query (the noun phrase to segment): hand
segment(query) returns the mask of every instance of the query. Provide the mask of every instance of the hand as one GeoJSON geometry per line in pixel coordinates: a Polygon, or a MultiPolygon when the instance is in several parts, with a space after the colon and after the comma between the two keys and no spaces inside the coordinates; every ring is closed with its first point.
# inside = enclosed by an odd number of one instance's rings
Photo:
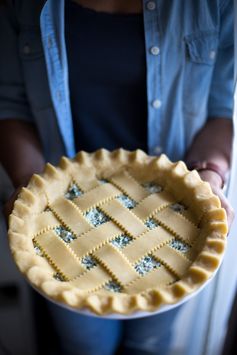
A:
{"type": "Polygon", "coordinates": [[[209,182],[211,186],[213,193],[217,195],[221,201],[221,205],[225,210],[227,214],[227,219],[229,231],[234,218],[234,211],[232,207],[223,192],[222,187],[222,182],[221,178],[218,174],[213,171],[209,170],[203,170],[199,172],[200,177],[205,181],[209,182]]]}

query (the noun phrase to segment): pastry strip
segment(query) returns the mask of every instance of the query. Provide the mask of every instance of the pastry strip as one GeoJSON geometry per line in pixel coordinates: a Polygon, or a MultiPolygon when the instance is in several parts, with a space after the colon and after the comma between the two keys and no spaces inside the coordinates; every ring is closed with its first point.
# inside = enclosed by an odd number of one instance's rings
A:
{"type": "Polygon", "coordinates": [[[137,273],[130,263],[125,258],[119,250],[115,249],[112,245],[108,244],[98,250],[94,253],[93,254],[99,261],[121,284],[125,284],[130,282],[136,279],[138,275],[137,273]]]}
{"type": "Polygon", "coordinates": [[[191,264],[192,262],[190,261],[180,253],[174,250],[174,249],[167,245],[166,245],[161,248],[153,252],[152,254],[173,271],[180,278],[183,276],[191,264]]]}
{"type": "Polygon", "coordinates": [[[155,193],[148,196],[144,199],[133,209],[133,213],[137,215],[137,217],[143,220],[145,220],[146,219],[156,211],[161,209],[175,202],[174,198],[167,192],[163,191],[159,193],[155,193]]]}
{"type": "Polygon", "coordinates": [[[62,197],[60,197],[54,201],[50,206],[50,207],[53,211],[59,220],[67,226],[74,234],[79,235],[82,233],[87,232],[90,228],[91,230],[91,226],[84,217],[80,211],[73,202],[70,201],[62,197]]]}
{"type": "Polygon", "coordinates": [[[199,215],[195,215],[194,212],[193,212],[189,209],[185,210],[180,213],[187,219],[194,224],[196,224],[197,225],[200,221],[202,215],[200,212],[199,215]]]}
{"type": "Polygon", "coordinates": [[[97,227],[90,230],[86,233],[81,236],[70,243],[70,247],[75,253],[78,257],[81,257],[86,254],[96,249],[103,243],[110,239],[112,239],[118,235],[122,234],[122,232],[120,228],[113,223],[114,222],[109,221],[109,222],[103,224],[97,227]]]}
{"type": "Polygon", "coordinates": [[[134,214],[120,203],[116,200],[112,200],[107,203],[99,207],[106,214],[120,226],[129,234],[134,237],[138,236],[143,233],[147,230],[147,228],[141,220],[137,218],[135,214],[134,214]]]}
{"type": "Polygon", "coordinates": [[[186,219],[179,213],[174,213],[173,209],[167,208],[155,214],[155,218],[175,235],[179,237],[184,241],[192,245],[199,233],[199,229],[196,226],[186,219]]]}
{"type": "Polygon", "coordinates": [[[90,270],[78,277],[74,280],[69,283],[81,290],[85,290],[89,291],[90,290],[94,290],[98,288],[104,284],[111,279],[111,277],[100,265],[94,267],[90,270]]]}
{"type": "Polygon", "coordinates": [[[131,284],[124,287],[124,292],[128,293],[129,294],[138,293],[151,288],[161,287],[170,283],[176,280],[176,277],[163,266],[161,266],[156,269],[155,269],[143,276],[139,278],[131,284]]]}
{"type": "Polygon", "coordinates": [[[82,177],[77,173],[79,172],[73,174],[73,180],[78,186],[81,190],[85,192],[95,188],[96,187],[101,185],[99,181],[96,179],[95,175],[95,171],[90,169],[83,169],[82,177]],[[84,175],[83,177],[83,173],[87,175],[86,176],[84,175]]]}
{"type": "Polygon", "coordinates": [[[170,233],[161,227],[160,227],[153,229],[146,232],[138,238],[123,248],[123,254],[128,258],[131,263],[135,263],[135,262],[143,257],[155,248],[157,248],[164,243],[165,243],[172,239],[173,237],[170,233]]]}
{"type": "Polygon", "coordinates": [[[73,201],[83,212],[93,207],[102,203],[105,201],[121,194],[121,193],[116,187],[109,183],[108,183],[101,185],[74,199],[73,201]]]}
{"type": "Polygon", "coordinates": [[[131,198],[137,202],[143,199],[149,195],[149,193],[134,179],[125,171],[121,171],[110,178],[110,181],[120,188],[121,190],[131,198]]]}
{"type": "Polygon", "coordinates": [[[66,277],[70,279],[75,277],[84,272],[85,270],[80,263],[76,258],[70,251],[68,247],[61,241],[53,231],[48,231],[39,235],[34,238],[37,243],[41,248],[46,255],[46,256],[66,277]]]}
{"type": "Polygon", "coordinates": [[[46,211],[36,216],[35,219],[35,223],[32,223],[31,228],[31,232],[33,235],[36,234],[40,234],[42,230],[54,228],[56,226],[60,224],[60,222],[59,221],[51,211],[46,211]]]}

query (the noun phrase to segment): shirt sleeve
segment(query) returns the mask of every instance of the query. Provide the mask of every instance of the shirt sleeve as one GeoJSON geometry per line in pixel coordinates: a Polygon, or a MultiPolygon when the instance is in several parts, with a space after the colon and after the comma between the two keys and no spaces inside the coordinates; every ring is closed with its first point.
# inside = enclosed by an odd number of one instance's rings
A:
{"type": "Polygon", "coordinates": [[[234,9],[232,0],[228,0],[223,2],[222,3],[220,13],[220,21],[219,44],[210,91],[208,105],[208,117],[211,118],[220,117],[232,119],[233,109],[234,78],[234,30],[233,17],[234,9]]]}
{"type": "Polygon", "coordinates": [[[17,30],[16,21],[14,21],[14,17],[13,10],[9,7],[0,4],[0,119],[18,119],[31,122],[33,118],[26,94],[24,84],[24,80],[19,55],[17,30]]]}

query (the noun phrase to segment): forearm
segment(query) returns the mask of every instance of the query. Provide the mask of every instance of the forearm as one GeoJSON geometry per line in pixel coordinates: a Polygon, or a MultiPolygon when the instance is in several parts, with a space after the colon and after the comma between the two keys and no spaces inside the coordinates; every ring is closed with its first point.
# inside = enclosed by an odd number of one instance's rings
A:
{"type": "Polygon", "coordinates": [[[44,159],[40,142],[38,135],[33,125],[29,123],[13,119],[0,121],[0,161],[6,170],[15,187],[27,183],[30,177],[34,173],[38,173],[42,172],[44,165],[44,159]]]}
{"type": "MultiPolygon", "coordinates": [[[[231,155],[232,151],[233,128],[231,120],[223,118],[210,119],[212,120],[207,121],[206,125],[201,129],[195,137],[186,155],[185,160],[188,165],[193,162],[196,161],[202,162],[205,161],[213,163],[219,167],[222,171],[227,173],[230,168],[231,155]]],[[[213,176],[214,179],[214,173],[213,176]]]]}

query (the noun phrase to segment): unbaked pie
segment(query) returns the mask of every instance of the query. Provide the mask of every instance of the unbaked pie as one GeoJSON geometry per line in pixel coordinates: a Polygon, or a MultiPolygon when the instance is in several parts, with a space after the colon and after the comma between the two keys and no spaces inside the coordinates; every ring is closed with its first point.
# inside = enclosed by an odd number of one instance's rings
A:
{"type": "Polygon", "coordinates": [[[225,210],[221,208],[219,199],[212,192],[208,183],[202,181],[196,171],[189,172],[183,162],[172,163],[166,156],[152,157],[139,150],[132,152],[121,149],[112,152],[102,149],[93,153],[79,152],[74,159],[62,158],[58,167],[47,164],[43,175],[33,175],[27,187],[22,189],[9,220],[9,231],[10,247],[17,265],[33,286],[53,300],[76,309],[89,308],[92,312],[102,315],[110,313],[129,314],[138,311],[155,311],[164,305],[178,303],[186,296],[194,292],[210,278],[218,267],[224,252],[226,241],[227,227],[225,210]]]}

